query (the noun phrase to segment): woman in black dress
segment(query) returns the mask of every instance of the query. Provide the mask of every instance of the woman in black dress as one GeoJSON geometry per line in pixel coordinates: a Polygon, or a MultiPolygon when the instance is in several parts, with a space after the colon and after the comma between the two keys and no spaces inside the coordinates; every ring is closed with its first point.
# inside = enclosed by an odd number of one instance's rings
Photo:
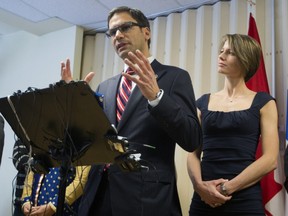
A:
{"type": "Polygon", "coordinates": [[[203,135],[203,145],[196,151],[188,155],[188,170],[194,189],[194,193],[191,204],[189,214],[193,216],[201,215],[206,216],[212,215],[231,216],[241,215],[246,216],[265,215],[262,200],[260,181],[263,176],[276,168],[277,164],[277,157],[279,152],[278,123],[278,118],[275,100],[269,94],[262,92],[255,92],[248,89],[245,82],[254,75],[258,68],[261,55],[261,47],[254,39],[246,35],[235,34],[231,35],[227,34],[223,38],[220,48],[218,60],[218,72],[225,75],[225,79],[224,88],[218,92],[204,95],[198,99],[197,103],[198,111],[198,115],[202,125],[203,135]],[[260,136],[262,141],[262,156],[256,160],[255,156],[258,143],[260,136]]]}

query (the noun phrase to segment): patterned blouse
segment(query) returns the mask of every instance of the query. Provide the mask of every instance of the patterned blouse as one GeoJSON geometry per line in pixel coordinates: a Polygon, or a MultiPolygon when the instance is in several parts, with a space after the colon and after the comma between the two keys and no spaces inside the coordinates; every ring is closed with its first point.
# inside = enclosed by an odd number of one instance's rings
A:
{"type": "MultiPolygon", "coordinates": [[[[59,189],[60,179],[60,168],[50,168],[49,173],[45,175],[43,174],[36,174],[31,171],[26,179],[22,197],[23,205],[27,202],[30,202],[32,206],[37,206],[49,204],[55,212],[57,206],[59,189]]],[[[67,184],[65,196],[65,203],[63,212],[64,216],[77,215],[77,211],[80,200],[79,199],[83,192],[84,186],[85,186],[90,168],[90,166],[77,166],[76,168],[72,168],[69,172],[67,180],[67,184]]]]}

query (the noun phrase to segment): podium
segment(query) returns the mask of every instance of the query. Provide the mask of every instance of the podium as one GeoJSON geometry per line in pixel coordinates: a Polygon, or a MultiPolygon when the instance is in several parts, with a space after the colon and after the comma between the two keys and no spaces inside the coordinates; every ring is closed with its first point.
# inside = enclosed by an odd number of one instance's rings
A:
{"type": "Polygon", "coordinates": [[[37,163],[35,166],[39,173],[47,173],[50,167],[60,167],[61,177],[57,210],[57,215],[62,215],[65,195],[67,172],[70,166],[83,165],[89,165],[103,163],[112,163],[116,161],[123,171],[134,171],[140,168],[138,161],[134,160],[133,154],[136,153],[129,146],[128,140],[124,137],[118,136],[115,128],[109,121],[102,108],[103,95],[96,95],[86,82],[82,81],[66,83],[62,81],[51,85],[47,88],[41,89],[35,89],[29,88],[24,92],[19,91],[10,96],[0,98],[0,111],[15,133],[27,147],[32,149],[32,156],[37,163]]]}

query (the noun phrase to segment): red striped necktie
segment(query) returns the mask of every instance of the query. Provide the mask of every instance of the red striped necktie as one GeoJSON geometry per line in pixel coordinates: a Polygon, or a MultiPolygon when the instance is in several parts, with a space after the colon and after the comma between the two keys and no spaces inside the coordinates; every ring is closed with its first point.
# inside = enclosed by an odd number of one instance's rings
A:
{"type": "MultiPolygon", "coordinates": [[[[119,88],[118,90],[117,99],[117,106],[116,110],[117,122],[118,122],[121,120],[122,116],[123,113],[126,105],[131,94],[132,88],[132,81],[123,76],[122,79],[122,83],[119,88]]],[[[126,71],[126,73],[132,74],[135,72],[129,67],[126,71]]]]}

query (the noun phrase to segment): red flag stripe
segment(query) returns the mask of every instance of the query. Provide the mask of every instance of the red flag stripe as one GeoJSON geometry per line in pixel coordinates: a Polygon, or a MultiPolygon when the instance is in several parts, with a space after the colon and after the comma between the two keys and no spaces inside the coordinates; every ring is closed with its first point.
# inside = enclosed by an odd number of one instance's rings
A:
{"type": "MultiPolygon", "coordinates": [[[[276,182],[274,178],[274,171],[272,171],[262,178],[261,182],[262,194],[263,202],[264,206],[279,192],[282,190],[282,185],[276,182]]],[[[246,84],[248,88],[254,91],[261,91],[269,93],[269,88],[266,73],[263,55],[262,53],[260,64],[258,69],[254,76],[249,80],[246,84]]],[[[248,35],[250,36],[259,42],[260,46],[261,46],[260,38],[258,32],[255,20],[251,13],[250,12],[249,26],[248,35]]],[[[256,154],[256,158],[259,158],[262,154],[262,150],[261,141],[259,141],[259,143],[256,154]]],[[[267,216],[273,216],[270,212],[270,210],[265,208],[265,212],[267,216]]]]}

